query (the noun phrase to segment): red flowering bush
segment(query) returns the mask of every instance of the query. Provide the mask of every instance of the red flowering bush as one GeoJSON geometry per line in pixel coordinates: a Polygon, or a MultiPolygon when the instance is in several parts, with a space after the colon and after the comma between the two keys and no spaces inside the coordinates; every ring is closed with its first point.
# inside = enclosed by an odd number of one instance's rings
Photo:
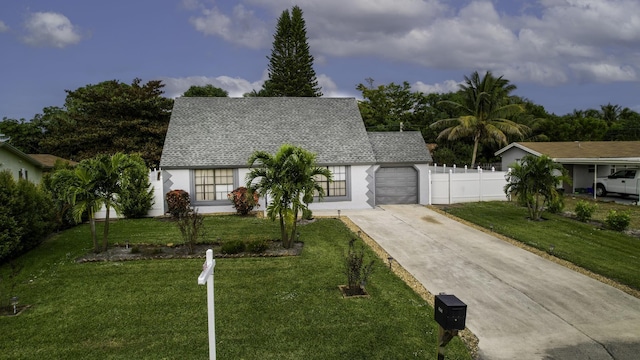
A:
{"type": "Polygon", "coordinates": [[[189,193],[183,190],[178,189],[170,191],[166,195],[166,199],[168,207],[168,211],[174,218],[178,218],[182,215],[187,213],[190,209],[190,198],[189,193]]]}
{"type": "Polygon", "coordinates": [[[246,187],[238,187],[232,192],[228,194],[228,198],[233,204],[238,214],[242,215],[246,215],[253,210],[254,207],[259,207],[259,196],[257,192],[255,192],[251,195],[246,187]]]}

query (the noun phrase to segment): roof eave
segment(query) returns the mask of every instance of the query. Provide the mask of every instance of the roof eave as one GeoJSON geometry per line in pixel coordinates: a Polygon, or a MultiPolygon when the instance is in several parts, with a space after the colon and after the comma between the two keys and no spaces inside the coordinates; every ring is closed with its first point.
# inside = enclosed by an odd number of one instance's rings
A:
{"type": "Polygon", "coordinates": [[[38,161],[27,154],[23,152],[9,144],[5,142],[1,142],[3,143],[0,143],[0,147],[6,147],[10,152],[19,157],[27,161],[33,165],[41,169],[43,169],[43,165],[38,161]]]}
{"type": "Polygon", "coordinates": [[[553,158],[552,160],[557,163],[574,164],[585,164],[592,165],[599,164],[597,165],[603,164],[610,165],[614,164],[627,165],[640,165],[640,158],[553,158]]]}
{"type": "Polygon", "coordinates": [[[514,142],[501,149],[494,153],[495,156],[499,156],[503,153],[515,147],[520,149],[524,151],[537,156],[541,156],[542,154],[527,147],[518,143],[514,142]]]}

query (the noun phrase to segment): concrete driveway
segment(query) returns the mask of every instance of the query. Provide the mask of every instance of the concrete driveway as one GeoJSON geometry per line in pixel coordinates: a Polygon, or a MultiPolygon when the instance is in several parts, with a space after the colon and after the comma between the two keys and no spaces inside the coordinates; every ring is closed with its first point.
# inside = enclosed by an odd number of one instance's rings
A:
{"type": "Polygon", "coordinates": [[[516,247],[488,234],[464,225],[419,205],[391,205],[368,211],[343,211],[353,222],[378,243],[433,294],[444,292],[455,295],[468,305],[466,326],[479,337],[479,351],[482,359],[629,359],[640,359],[640,300],[621,291],[516,247]]]}

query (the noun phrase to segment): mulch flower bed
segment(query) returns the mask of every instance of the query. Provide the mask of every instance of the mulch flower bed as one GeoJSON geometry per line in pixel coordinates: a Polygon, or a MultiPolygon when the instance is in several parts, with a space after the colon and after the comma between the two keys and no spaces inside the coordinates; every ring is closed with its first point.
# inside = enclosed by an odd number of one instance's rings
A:
{"type": "Polygon", "coordinates": [[[143,245],[138,244],[131,246],[116,245],[101,253],[88,253],[76,259],[77,263],[92,262],[121,261],[163,259],[190,259],[205,258],[206,250],[212,249],[216,258],[269,257],[297,256],[301,254],[303,247],[303,242],[295,242],[291,249],[284,249],[280,241],[269,241],[267,249],[263,252],[257,253],[247,252],[243,252],[236,254],[221,254],[219,244],[195,244],[193,253],[189,254],[186,247],[182,245],[173,246],[143,245]]]}

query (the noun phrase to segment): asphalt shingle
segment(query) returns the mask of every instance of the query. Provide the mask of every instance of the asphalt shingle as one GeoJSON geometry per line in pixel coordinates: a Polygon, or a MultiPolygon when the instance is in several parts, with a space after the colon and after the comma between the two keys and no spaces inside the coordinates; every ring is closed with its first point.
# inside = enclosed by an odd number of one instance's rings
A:
{"type": "Polygon", "coordinates": [[[391,163],[428,163],[432,162],[432,158],[427,148],[421,133],[417,131],[408,131],[404,132],[369,132],[368,135],[378,164],[391,163]]]}
{"type": "Polygon", "coordinates": [[[372,146],[366,131],[355,98],[204,98],[184,97],[176,99],[165,141],[160,166],[166,168],[243,167],[252,153],[257,150],[275,153],[281,145],[287,143],[299,146],[317,154],[318,164],[374,164],[376,160],[372,146]]]}

